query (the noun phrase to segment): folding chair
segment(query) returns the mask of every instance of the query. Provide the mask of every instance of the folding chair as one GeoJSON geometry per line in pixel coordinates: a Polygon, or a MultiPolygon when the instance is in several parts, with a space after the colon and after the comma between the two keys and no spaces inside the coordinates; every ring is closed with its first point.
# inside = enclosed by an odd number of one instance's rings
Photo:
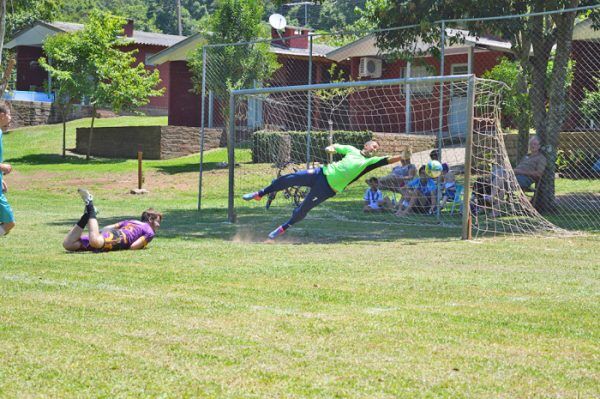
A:
{"type": "Polygon", "coordinates": [[[452,203],[452,205],[450,215],[453,215],[456,206],[458,205],[459,207],[459,211],[462,212],[463,208],[464,186],[459,184],[456,184],[456,191],[454,199],[452,203]]]}

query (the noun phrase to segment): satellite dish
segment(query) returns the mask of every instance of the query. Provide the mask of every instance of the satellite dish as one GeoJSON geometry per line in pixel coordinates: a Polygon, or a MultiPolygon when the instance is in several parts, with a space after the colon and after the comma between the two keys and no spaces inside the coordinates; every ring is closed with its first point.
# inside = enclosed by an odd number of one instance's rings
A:
{"type": "Polygon", "coordinates": [[[279,30],[283,29],[286,27],[287,23],[285,18],[282,14],[274,13],[276,14],[272,14],[269,18],[269,23],[274,29],[279,30]]]}

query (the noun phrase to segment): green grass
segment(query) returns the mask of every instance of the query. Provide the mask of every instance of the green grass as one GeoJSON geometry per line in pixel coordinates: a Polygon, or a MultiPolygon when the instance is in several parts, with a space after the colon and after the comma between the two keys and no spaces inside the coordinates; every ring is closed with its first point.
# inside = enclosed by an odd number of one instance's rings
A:
{"type": "MultiPolygon", "coordinates": [[[[264,244],[262,239],[289,211],[276,208],[271,215],[252,207],[240,214],[241,224],[225,224],[226,171],[215,167],[225,154],[220,150],[207,154],[205,211],[196,214],[197,156],[145,163],[147,196],[133,197],[126,192],[136,184],[136,161],[96,160],[88,164],[74,157],[63,162],[53,156],[60,151],[60,126],[21,129],[5,136],[5,155],[16,169],[7,179],[18,224],[13,233],[0,239],[0,397],[207,397],[256,398],[269,397],[450,398],[599,397],[600,352],[598,235],[563,238],[500,238],[469,242],[457,240],[456,230],[328,220],[326,211],[306,220],[278,244],[264,244]],[[80,184],[93,188],[102,223],[136,215],[151,205],[165,212],[163,227],[146,251],[99,254],[67,254],[60,243],[83,209],[74,189],[80,184]]],[[[162,119],[124,118],[100,120],[104,124],[157,124],[162,119]]],[[[86,122],[70,123],[69,140],[73,143],[73,127],[86,122]]]]}

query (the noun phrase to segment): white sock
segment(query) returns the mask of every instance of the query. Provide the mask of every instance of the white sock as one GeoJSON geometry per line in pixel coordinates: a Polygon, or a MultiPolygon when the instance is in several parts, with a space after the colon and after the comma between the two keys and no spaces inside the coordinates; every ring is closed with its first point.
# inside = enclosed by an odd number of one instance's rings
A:
{"type": "Polygon", "coordinates": [[[6,233],[6,232],[3,227],[1,223],[0,226],[0,236],[4,236],[6,233]]]}

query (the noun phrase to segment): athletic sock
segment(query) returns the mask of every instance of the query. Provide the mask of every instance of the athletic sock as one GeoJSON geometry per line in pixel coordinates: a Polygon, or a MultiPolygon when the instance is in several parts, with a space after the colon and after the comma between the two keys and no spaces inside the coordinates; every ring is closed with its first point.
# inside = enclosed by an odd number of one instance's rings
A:
{"type": "Polygon", "coordinates": [[[6,232],[3,227],[1,223],[0,226],[0,236],[4,236],[6,233],[6,232]]]}
{"type": "Polygon", "coordinates": [[[262,190],[260,190],[257,192],[258,196],[263,197],[265,195],[264,190],[260,189],[262,190]]]}
{"type": "Polygon", "coordinates": [[[86,206],[86,212],[90,218],[96,219],[96,210],[93,204],[93,201],[90,201],[86,206]]]}
{"type": "Polygon", "coordinates": [[[288,223],[285,223],[281,225],[281,227],[284,231],[288,229],[288,228],[292,226],[288,223]]]}
{"type": "Polygon", "coordinates": [[[88,212],[84,213],[80,219],[77,223],[77,227],[78,226],[84,230],[90,218],[90,216],[88,212]]]}

